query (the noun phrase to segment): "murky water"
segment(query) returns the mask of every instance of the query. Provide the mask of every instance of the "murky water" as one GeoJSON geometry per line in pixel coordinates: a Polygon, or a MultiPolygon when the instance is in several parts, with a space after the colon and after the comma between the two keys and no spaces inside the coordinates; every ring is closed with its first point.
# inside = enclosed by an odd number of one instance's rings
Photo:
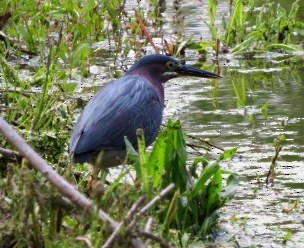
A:
{"type": "MultiPolygon", "coordinates": [[[[165,119],[172,118],[180,118],[185,132],[202,138],[208,138],[212,143],[225,148],[237,147],[239,156],[222,166],[240,175],[240,185],[237,195],[222,211],[221,224],[223,232],[218,237],[219,242],[223,242],[226,247],[235,246],[236,241],[240,247],[298,247],[304,242],[304,175],[302,171],[304,167],[304,62],[303,56],[283,56],[282,54],[266,53],[257,58],[249,60],[226,56],[220,58],[219,62],[223,79],[216,81],[200,79],[186,78],[175,79],[166,84],[166,100],[165,119]],[[286,139],[283,143],[283,148],[277,162],[276,175],[273,186],[266,187],[265,181],[274,153],[274,139],[279,135],[285,135],[286,139]],[[261,114],[261,107],[268,103],[267,114],[261,114]],[[283,244],[283,237],[291,232],[290,240],[283,244]],[[240,98],[236,96],[236,89],[243,91],[240,98]]],[[[186,37],[192,37],[197,40],[210,38],[209,31],[204,21],[209,22],[207,1],[184,2],[180,1],[166,1],[166,7],[162,15],[164,24],[161,28],[165,39],[169,40],[182,34],[186,37]]],[[[99,76],[106,74],[104,70],[111,59],[102,57],[100,66],[92,68],[92,73],[96,75],[96,85],[106,79],[99,76]]],[[[223,17],[227,16],[229,12],[229,1],[219,1],[217,22],[220,26],[223,17]]],[[[192,58],[197,58],[196,51],[186,50],[186,63],[191,64],[197,63],[192,58]]],[[[137,2],[129,5],[130,12],[137,6],[137,2]]],[[[149,8],[148,4],[143,1],[140,7],[149,8]]],[[[302,4],[300,16],[303,16],[304,4],[302,4]]],[[[147,48],[147,53],[153,52],[153,48],[147,48]]],[[[205,63],[210,65],[213,61],[209,60],[205,63]]],[[[284,7],[287,1],[282,1],[284,7]]]]}
{"type": "MultiPolygon", "coordinates": [[[[218,81],[219,94],[216,100],[219,104],[218,109],[213,106],[214,98],[211,93],[212,89],[210,82],[199,80],[188,80],[179,79],[167,85],[166,89],[168,102],[167,116],[176,116],[182,119],[184,130],[188,133],[204,138],[209,138],[214,143],[225,148],[234,147],[238,148],[239,155],[225,167],[240,174],[240,187],[237,195],[224,210],[223,222],[235,219],[233,228],[229,222],[227,231],[230,235],[234,234],[241,247],[246,247],[252,244],[264,247],[280,247],[287,230],[293,233],[291,240],[287,243],[293,247],[300,242],[304,242],[303,209],[304,181],[303,169],[304,165],[304,99],[303,101],[304,91],[303,65],[291,72],[290,67],[278,71],[274,70],[264,71],[250,72],[251,65],[257,68],[265,64],[258,60],[249,62],[244,61],[237,67],[228,65],[223,72],[224,79],[218,81]],[[277,174],[272,187],[266,187],[265,180],[274,152],[273,140],[282,133],[286,137],[276,170],[277,174]],[[254,89],[248,89],[246,93],[248,105],[243,108],[237,108],[237,99],[233,90],[232,83],[239,83],[243,80],[249,85],[254,84],[254,89]],[[268,117],[263,117],[259,108],[265,102],[269,104],[268,117]],[[259,80],[252,74],[262,75],[270,80],[265,83],[264,79],[259,80]],[[296,207],[292,207],[296,202],[300,203],[296,207]],[[249,120],[249,116],[253,116],[253,120],[249,120]],[[232,70],[237,72],[231,75],[232,70]]],[[[269,61],[269,67],[278,68],[269,61]]],[[[304,64],[302,60],[294,63],[304,64]]]]}
{"type": "MultiPolygon", "coordinates": [[[[238,156],[230,162],[222,165],[240,175],[240,185],[237,195],[222,211],[221,221],[222,231],[218,238],[218,242],[223,242],[226,247],[235,246],[235,241],[241,247],[301,247],[304,243],[304,136],[304,56],[286,56],[269,52],[254,59],[248,60],[227,55],[221,58],[219,62],[223,79],[217,81],[188,78],[181,78],[170,81],[166,85],[166,99],[165,120],[169,118],[177,118],[181,120],[185,132],[201,138],[208,138],[212,143],[225,148],[237,147],[238,151],[238,156]],[[267,187],[265,181],[274,153],[274,141],[279,135],[283,135],[287,138],[283,143],[283,148],[277,161],[276,174],[273,185],[267,187]],[[267,113],[263,115],[260,108],[268,103],[267,113]],[[290,239],[284,244],[283,239],[290,232],[290,239]],[[243,93],[237,98],[236,90],[243,93]]],[[[209,22],[207,1],[184,2],[180,1],[166,1],[166,7],[162,15],[164,24],[161,28],[165,39],[169,40],[182,34],[186,37],[192,37],[197,40],[210,38],[209,30],[204,22],[209,22]]],[[[216,23],[220,26],[223,17],[229,14],[229,1],[218,1],[218,16],[216,23]]],[[[196,51],[186,50],[186,64],[194,64],[198,62],[188,58],[197,58],[196,51]]],[[[290,2],[281,0],[281,4],[286,8],[290,7],[290,2]]],[[[301,7],[299,17],[304,18],[304,2],[301,7]]],[[[147,3],[141,2],[141,7],[150,8],[147,3]]],[[[303,40],[303,36],[298,36],[294,38],[303,40]]],[[[154,50],[147,48],[147,52],[150,53],[154,50]]],[[[205,64],[213,64],[210,59],[205,64]]],[[[129,7],[132,12],[132,1],[129,7]]]]}
{"type": "MultiPolygon", "coordinates": [[[[304,199],[304,76],[304,59],[300,57],[281,57],[276,54],[269,53],[253,60],[248,60],[233,58],[228,62],[224,59],[220,60],[223,79],[217,83],[205,80],[195,79],[181,79],[173,80],[166,85],[166,97],[167,101],[166,118],[176,117],[181,119],[185,132],[204,138],[208,138],[214,143],[225,148],[237,147],[239,154],[234,160],[225,165],[229,170],[237,172],[240,176],[240,186],[236,196],[223,211],[222,226],[225,233],[220,237],[221,241],[236,240],[240,247],[283,247],[299,247],[304,244],[304,213],[303,209],[304,199]],[[286,137],[277,165],[274,183],[271,187],[266,187],[265,181],[274,153],[273,139],[282,134],[286,137]],[[238,99],[234,89],[242,86],[246,89],[243,100],[238,99]],[[264,103],[268,103],[267,115],[263,116],[260,108],[264,103]],[[290,232],[290,240],[283,244],[283,237],[290,232]]],[[[186,14],[184,21],[185,33],[197,37],[209,33],[202,21],[209,19],[206,12],[207,6],[199,2],[195,8],[190,8],[190,4],[181,5],[179,12],[186,14]]],[[[219,19],[229,11],[227,1],[219,1],[219,19]]],[[[176,14],[172,9],[168,8],[166,17],[169,22],[166,27],[171,30],[170,18],[176,14]]]]}
{"type": "MultiPolygon", "coordinates": [[[[286,56],[272,53],[268,53],[251,60],[247,60],[227,55],[220,58],[219,63],[223,79],[217,81],[201,79],[181,78],[170,81],[166,85],[166,100],[165,119],[172,118],[180,118],[185,132],[202,138],[208,138],[212,143],[225,148],[237,147],[238,155],[231,161],[222,165],[240,175],[240,186],[236,197],[222,210],[221,223],[223,232],[219,235],[218,240],[228,246],[227,242],[236,241],[240,247],[283,247],[283,238],[288,232],[292,233],[290,239],[284,246],[289,247],[304,247],[304,127],[304,58],[300,56],[286,56]],[[285,135],[286,139],[283,143],[283,148],[278,159],[276,171],[277,175],[272,186],[266,187],[265,180],[274,152],[273,140],[280,135],[285,135]],[[268,102],[267,114],[263,115],[260,108],[268,102]],[[244,91],[240,98],[236,96],[236,89],[244,91]]],[[[164,24],[162,28],[165,38],[169,41],[175,36],[183,35],[197,40],[210,38],[209,31],[204,21],[209,22],[207,1],[172,1],[166,1],[166,8],[162,14],[164,24]]],[[[105,57],[100,58],[98,66],[91,66],[91,74],[96,75],[94,83],[101,84],[108,81],[107,76],[108,63],[112,63],[112,57],[105,57]]],[[[218,3],[218,17],[215,23],[220,24],[223,16],[227,16],[229,12],[229,0],[223,0],[218,3]]],[[[198,62],[192,59],[198,57],[195,51],[186,50],[186,64],[193,64],[198,62]]],[[[92,86],[92,80],[75,77],[74,81],[83,83],[83,87],[92,86]]],[[[300,10],[300,17],[304,19],[304,1],[300,10]]],[[[285,8],[290,6],[290,0],[281,1],[285,8]]],[[[148,4],[142,1],[140,6],[148,8],[148,4]]],[[[212,64],[212,60],[208,58],[206,64],[212,64]]],[[[303,35],[295,38],[303,40],[303,35]]],[[[129,8],[132,12],[132,0],[129,8]]],[[[137,6],[136,0],[133,6],[137,6]]]]}

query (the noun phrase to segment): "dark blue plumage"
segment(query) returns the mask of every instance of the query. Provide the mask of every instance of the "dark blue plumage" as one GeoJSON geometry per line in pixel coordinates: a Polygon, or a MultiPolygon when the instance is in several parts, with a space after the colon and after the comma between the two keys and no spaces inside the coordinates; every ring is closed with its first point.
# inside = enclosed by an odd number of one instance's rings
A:
{"type": "MultiPolygon", "coordinates": [[[[124,136],[137,148],[136,130],[140,128],[144,129],[146,144],[149,145],[154,141],[161,125],[164,105],[164,89],[162,84],[169,80],[178,76],[187,75],[212,78],[219,78],[219,76],[210,72],[204,71],[189,67],[180,65],[176,60],[170,57],[162,55],[151,55],[144,57],[132,66],[124,76],[107,84],[92,98],[84,109],[71,136],[70,149],[74,162],[84,162],[88,161],[96,154],[100,151],[107,151],[110,161],[112,155],[125,155],[125,147],[124,136]]],[[[113,158],[108,164],[106,161],[104,167],[114,166],[120,163],[113,158]]]]}
{"type": "Polygon", "coordinates": [[[142,127],[145,131],[145,137],[148,145],[152,143],[155,138],[162,120],[163,103],[150,83],[138,76],[125,76],[108,84],[94,96],[85,108],[79,119],[72,136],[70,149],[74,152],[74,162],[84,162],[88,160],[91,154],[103,149],[112,150],[124,149],[125,145],[124,138],[125,135],[132,144],[136,144],[136,130],[142,127]]]}

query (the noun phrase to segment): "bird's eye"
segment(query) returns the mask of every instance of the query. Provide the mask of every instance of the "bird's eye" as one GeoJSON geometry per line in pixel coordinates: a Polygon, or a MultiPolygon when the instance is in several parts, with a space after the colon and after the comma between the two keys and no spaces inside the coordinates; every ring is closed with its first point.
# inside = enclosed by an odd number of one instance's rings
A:
{"type": "Polygon", "coordinates": [[[166,64],[166,67],[169,69],[174,69],[176,65],[175,64],[174,62],[170,61],[169,60],[166,64]]]}

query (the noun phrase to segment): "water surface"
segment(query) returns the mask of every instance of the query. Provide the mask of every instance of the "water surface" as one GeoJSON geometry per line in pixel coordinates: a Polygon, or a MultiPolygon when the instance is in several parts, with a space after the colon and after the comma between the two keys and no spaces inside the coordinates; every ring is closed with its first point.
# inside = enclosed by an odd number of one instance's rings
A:
{"type": "MultiPolygon", "coordinates": [[[[242,247],[254,246],[259,247],[283,247],[283,238],[288,232],[292,233],[290,240],[285,243],[286,247],[297,247],[304,242],[304,213],[303,209],[304,197],[304,76],[304,59],[300,56],[287,56],[271,53],[266,53],[256,58],[248,60],[241,58],[221,58],[219,62],[223,78],[217,82],[211,80],[182,78],[173,80],[166,84],[166,103],[165,118],[181,118],[185,132],[203,138],[207,138],[214,143],[225,148],[236,147],[239,154],[231,161],[222,165],[240,175],[240,185],[237,195],[222,211],[221,221],[224,232],[219,239],[223,241],[234,240],[242,247]],[[283,143],[283,148],[278,159],[274,184],[267,187],[265,181],[274,153],[274,139],[283,134],[287,138],[283,143]],[[245,93],[241,101],[236,95],[234,88],[243,88],[245,93]],[[261,107],[268,103],[267,114],[261,114],[261,107]]],[[[195,39],[208,38],[208,30],[203,21],[208,21],[207,5],[197,0],[195,7],[189,3],[181,3],[178,13],[167,1],[167,8],[164,14],[166,22],[164,31],[168,36],[174,33],[182,32],[187,35],[191,34],[195,39]],[[178,26],[179,30],[174,31],[176,15],[183,21],[178,26]]],[[[219,1],[218,18],[218,24],[229,11],[228,1],[219,1]]],[[[186,59],[188,64],[197,63],[192,58],[191,51],[186,51],[186,59]]],[[[298,16],[303,17],[303,3],[298,16]]],[[[282,5],[286,7],[286,1],[282,1],[282,5]]]]}

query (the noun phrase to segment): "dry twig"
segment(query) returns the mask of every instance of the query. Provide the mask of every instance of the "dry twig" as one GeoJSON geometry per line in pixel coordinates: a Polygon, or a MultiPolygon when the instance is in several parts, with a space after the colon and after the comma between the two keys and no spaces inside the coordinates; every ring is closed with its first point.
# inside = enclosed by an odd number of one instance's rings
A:
{"type": "MultiPolygon", "coordinates": [[[[149,217],[145,227],[144,232],[146,232],[150,233],[152,228],[153,218],[151,217],[149,217]]],[[[149,247],[150,241],[150,239],[148,239],[147,241],[146,239],[145,246],[145,247],[149,247]]]]}
{"type": "Polygon", "coordinates": [[[1,154],[10,159],[14,161],[16,161],[20,158],[20,154],[18,152],[5,148],[0,147],[0,154],[1,154]]]}
{"type": "Polygon", "coordinates": [[[107,240],[103,246],[103,248],[111,248],[115,240],[124,226],[126,226],[126,225],[134,215],[138,209],[139,209],[143,202],[145,198],[142,196],[141,198],[140,196],[132,206],[126,215],[126,216],[124,219],[117,227],[112,233],[108,240],[107,240]]]}
{"type": "Polygon", "coordinates": [[[151,230],[152,225],[153,221],[153,218],[151,217],[149,217],[144,230],[146,231],[144,232],[150,232],[151,230]]]}
{"type": "MultiPolygon", "coordinates": [[[[119,234],[123,227],[125,227],[125,233],[129,232],[131,234],[132,240],[131,240],[134,247],[135,238],[139,236],[144,236],[157,242],[163,247],[170,247],[164,244],[168,245],[166,241],[150,232],[149,231],[151,227],[152,222],[152,218],[147,225],[144,231],[135,231],[136,224],[137,224],[141,216],[146,212],[159,201],[165,197],[175,186],[173,183],[169,185],[147,204],[143,208],[139,209],[143,202],[144,197],[139,197],[135,203],[134,203],[124,219],[114,231],[110,237],[104,245],[103,248],[108,248],[112,247],[119,234]],[[131,224],[127,225],[129,221],[131,224]]],[[[141,247],[146,247],[144,244],[140,243],[141,247]]],[[[136,240],[140,242],[140,240],[136,240]]]]}
{"type": "Polygon", "coordinates": [[[165,197],[175,186],[172,182],[155,197],[146,205],[136,214],[131,222],[128,226],[129,230],[130,229],[134,226],[135,226],[141,216],[159,201],[165,197]]]}
{"type": "MultiPolygon", "coordinates": [[[[188,134],[189,135],[185,135],[188,137],[194,140],[198,140],[200,142],[204,143],[213,148],[220,149],[218,150],[224,151],[224,149],[223,148],[213,144],[208,141],[188,134]]],[[[200,147],[199,145],[192,145],[193,147],[197,148],[201,147],[199,148],[205,149],[209,151],[211,149],[203,146],[200,147]]]]}
{"type": "Polygon", "coordinates": [[[158,236],[157,236],[150,232],[142,231],[138,231],[136,234],[140,236],[144,236],[143,237],[151,239],[159,243],[160,245],[160,247],[165,248],[170,248],[170,247],[169,243],[165,240],[161,238],[158,236]]]}

